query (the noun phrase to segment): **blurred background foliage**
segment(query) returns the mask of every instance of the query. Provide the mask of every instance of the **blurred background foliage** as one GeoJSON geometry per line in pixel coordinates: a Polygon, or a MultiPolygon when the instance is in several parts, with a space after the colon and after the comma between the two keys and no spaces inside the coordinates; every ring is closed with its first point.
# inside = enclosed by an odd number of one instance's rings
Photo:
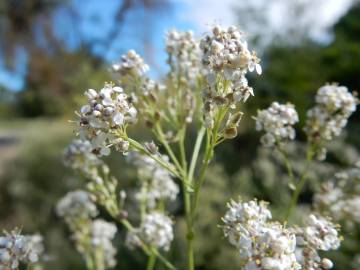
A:
{"type": "MultiPolygon", "coordinates": [[[[3,68],[23,74],[23,85],[20,91],[14,91],[5,85],[0,86],[0,229],[9,229],[18,225],[27,233],[41,232],[45,237],[49,259],[45,269],[85,269],[80,257],[72,248],[66,228],[53,212],[56,201],[68,191],[82,185],[86,180],[63,167],[62,160],[62,150],[72,138],[72,126],[66,120],[72,118],[73,112],[84,100],[83,93],[88,87],[98,89],[109,79],[107,51],[123,52],[122,43],[113,42],[126,34],[125,27],[140,27],[129,18],[130,14],[147,15],[138,24],[146,23],[146,29],[136,33],[143,44],[144,51],[154,58],[149,37],[155,20],[172,8],[171,3],[164,0],[124,0],[117,4],[113,23],[101,38],[84,35],[81,30],[81,15],[72,3],[76,1],[26,0],[0,1],[0,52],[3,68]],[[68,42],[58,33],[59,15],[62,22],[66,22],[65,31],[69,31],[68,42]],[[26,55],[26,65],[22,60],[26,55]]],[[[276,217],[283,214],[289,196],[286,171],[276,154],[259,146],[259,137],[254,130],[254,122],[251,118],[257,109],[266,107],[274,100],[294,102],[303,122],[297,126],[299,142],[288,146],[296,171],[304,167],[304,151],[302,127],[306,111],[312,104],[316,89],[326,82],[336,81],[354,90],[360,89],[360,5],[355,1],[352,7],[332,28],[333,37],[330,42],[319,43],[303,34],[310,26],[296,28],[296,20],[287,28],[288,40],[275,36],[263,46],[260,34],[252,36],[252,44],[261,48],[263,76],[250,79],[257,96],[249,101],[244,109],[246,113],[239,135],[235,140],[227,142],[217,149],[217,156],[209,171],[201,202],[196,243],[198,269],[238,269],[238,254],[223,238],[219,225],[228,200],[239,195],[250,198],[254,196],[271,202],[276,217]]],[[[360,127],[359,112],[351,117],[347,134],[330,145],[330,153],[326,162],[313,164],[307,188],[300,198],[302,211],[309,211],[313,193],[319,182],[329,179],[336,171],[349,167],[359,159],[360,127]]],[[[356,253],[360,253],[360,232],[356,228],[346,239],[341,251],[332,254],[337,269],[360,269],[352,264],[352,260],[356,253]]],[[[168,255],[180,266],[185,262],[181,249],[185,245],[183,237],[185,229],[181,201],[171,206],[172,214],[178,221],[176,227],[176,242],[168,255]]],[[[122,188],[131,189],[135,187],[135,175],[134,168],[129,167],[121,156],[111,156],[108,161],[122,188]]],[[[129,251],[123,247],[124,233],[119,227],[118,247],[118,269],[141,269],[145,260],[143,255],[129,251]]],[[[239,25],[249,26],[257,14],[245,9],[239,8],[233,10],[239,18],[239,25]]],[[[267,21],[257,20],[264,27],[267,21]]],[[[145,133],[139,129],[140,136],[146,137],[145,133]]]]}

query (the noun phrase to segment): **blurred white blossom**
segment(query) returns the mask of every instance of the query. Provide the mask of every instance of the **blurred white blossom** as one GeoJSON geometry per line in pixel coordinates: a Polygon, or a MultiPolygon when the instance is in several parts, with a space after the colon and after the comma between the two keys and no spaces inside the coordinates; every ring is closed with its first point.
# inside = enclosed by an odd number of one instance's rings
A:
{"type": "Polygon", "coordinates": [[[57,215],[64,218],[68,222],[72,223],[74,219],[87,219],[93,217],[95,217],[98,213],[97,207],[92,200],[90,193],[80,190],[75,190],[77,191],[72,191],[68,193],[57,203],[56,208],[57,215]]]}
{"type": "Polygon", "coordinates": [[[348,90],[345,86],[340,86],[336,84],[331,84],[320,87],[315,98],[317,104],[307,112],[307,119],[305,128],[309,141],[318,145],[316,154],[318,159],[321,160],[325,159],[326,155],[326,148],[321,145],[326,141],[329,141],[340,135],[343,129],[347,124],[348,119],[355,110],[359,100],[352,94],[348,90]]]}
{"type": "Polygon", "coordinates": [[[40,258],[44,251],[43,240],[42,236],[37,234],[35,235],[23,235],[17,230],[13,230],[13,231],[2,236],[0,236],[0,268],[5,270],[10,269],[18,269],[20,264],[21,263],[30,264],[38,262],[40,258]]]}
{"type": "Polygon", "coordinates": [[[260,131],[264,129],[265,133],[261,138],[261,141],[263,145],[267,147],[271,147],[277,144],[283,143],[289,140],[293,140],[295,137],[295,130],[292,126],[300,120],[293,104],[280,104],[277,102],[273,102],[269,108],[264,110],[259,110],[255,118],[256,122],[256,130],[260,131]]]}
{"type": "MultiPolygon", "coordinates": [[[[170,200],[173,201],[175,200],[179,192],[179,187],[174,181],[171,175],[167,170],[162,167],[153,159],[147,156],[136,153],[131,153],[130,160],[137,166],[138,176],[140,180],[141,186],[140,190],[135,195],[138,200],[146,203],[147,207],[152,208],[156,207],[156,203],[160,201],[170,200]]],[[[169,161],[167,156],[162,156],[162,159],[169,161]]]]}
{"type": "Polygon", "coordinates": [[[126,244],[131,248],[141,245],[140,239],[149,245],[160,249],[169,250],[172,241],[174,237],[173,230],[173,223],[171,219],[163,213],[159,212],[151,212],[145,216],[143,221],[140,227],[132,231],[128,232],[126,244]]]}

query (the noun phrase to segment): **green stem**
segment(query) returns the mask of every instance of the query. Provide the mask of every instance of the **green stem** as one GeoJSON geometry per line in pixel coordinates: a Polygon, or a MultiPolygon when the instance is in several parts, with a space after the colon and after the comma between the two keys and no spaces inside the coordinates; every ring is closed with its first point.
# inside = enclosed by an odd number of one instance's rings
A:
{"type": "Polygon", "coordinates": [[[202,126],[198,133],[195,144],[190,165],[188,176],[189,183],[190,183],[194,180],[193,179],[195,168],[199,154],[201,145],[205,134],[206,128],[203,126],[202,126]]]}
{"type": "Polygon", "coordinates": [[[153,270],[155,266],[156,260],[156,254],[152,253],[151,254],[148,259],[146,270],[153,270]]]}
{"type": "Polygon", "coordinates": [[[314,154],[312,150],[312,147],[310,146],[307,152],[307,160],[306,164],[305,169],[302,174],[295,188],[295,190],[292,196],[291,200],[290,205],[285,216],[285,221],[289,221],[288,220],[291,216],[292,213],[294,209],[297,204],[300,194],[304,187],[307,180],[307,175],[309,167],[313,158],[314,154]]]}
{"type": "Polygon", "coordinates": [[[182,164],[182,168],[185,173],[187,172],[187,162],[186,157],[185,142],[186,130],[186,126],[184,126],[182,130],[180,132],[180,137],[179,144],[181,160],[182,164]]]}
{"type": "MultiPolygon", "coordinates": [[[[141,248],[144,252],[146,255],[151,256],[152,254],[156,256],[168,269],[175,270],[176,268],[161,254],[155,248],[149,247],[143,242],[141,240],[141,248]]],[[[134,228],[129,221],[125,219],[121,219],[120,221],[122,225],[130,231],[130,232],[134,230],[134,228]]]]}
{"type": "Polygon", "coordinates": [[[193,223],[196,215],[196,214],[200,196],[200,190],[205,180],[206,171],[213,155],[213,152],[216,145],[216,143],[218,139],[218,133],[221,123],[227,112],[227,109],[221,108],[218,112],[216,118],[214,126],[211,133],[208,129],[207,134],[207,139],[206,144],[205,153],[202,166],[200,172],[199,179],[197,184],[195,187],[194,198],[194,202],[192,208],[192,219],[193,223]]]}
{"type": "Polygon", "coordinates": [[[129,142],[131,146],[139,151],[144,154],[155,160],[160,165],[167,170],[173,174],[177,177],[181,179],[181,177],[178,171],[173,168],[166,162],[159,157],[150,153],[145,149],[143,145],[142,145],[136,141],[129,138],[126,138],[129,142]]]}
{"type": "Polygon", "coordinates": [[[175,155],[166,139],[161,127],[158,123],[156,126],[156,134],[160,142],[162,143],[171,159],[179,172],[182,172],[182,168],[178,160],[175,155]]]}
{"type": "Polygon", "coordinates": [[[202,166],[200,172],[197,185],[195,187],[194,197],[194,201],[192,209],[192,221],[194,222],[195,217],[199,201],[200,195],[200,189],[205,179],[205,174],[211,159],[213,150],[213,146],[211,142],[209,141],[211,140],[209,132],[208,131],[207,138],[206,147],[202,166]]]}
{"type": "Polygon", "coordinates": [[[282,154],[283,160],[284,162],[289,176],[292,184],[295,184],[295,178],[291,164],[287,154],[286,153],[283,149],[279,148],[278,149],[281,154],[282,154]]]}
{"type": "Polygon", "coordinates": [[[194,268],[194,249],[193,245],[194,235],[192,226],[191,213],[191,200],[189,191],[186,186],[185,183],[190,183],[186,174],[187,172],[187,166],[185,148],[185,144],[186,126],[184,126],[184,127],[180,133],[179,146],[180,150],[180,154],[182,162],[182,166],[184,178],[183,185],[183,194],[185,209],[186,216],[187,232],[186,238],[187,246],[187,256],[188,270],[193,270],[194,268]]]}

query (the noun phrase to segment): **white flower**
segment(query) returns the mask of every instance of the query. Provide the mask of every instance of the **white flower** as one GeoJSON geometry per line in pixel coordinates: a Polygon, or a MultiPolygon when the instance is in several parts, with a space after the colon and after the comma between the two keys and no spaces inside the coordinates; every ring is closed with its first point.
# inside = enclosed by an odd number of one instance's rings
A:
{"type": "Polygon", "coordinates": [[[171,70],[171,76],[173,76],[175,80],[180,79],[186,83],[193,85],[196,83],[196,77],[200,74],[201,70],[201,53],[198,42],[194,39],[193,34],[191,31],[182,32],[173,30],[166,33],[166,50],[168,54],[168,59],[167,61],[170,66],[171,70]]]}
{"type": "Polygon", "coordinates": [[[75,190],[77,191],[72,191],[68,193],[57,203],[56,208],[56,212],[59,216],[64,218],[68,222],[72,222],[73,219],[87,219],[96,216],[98,213],[96,206],[91,199],[91,195],[87,192],[80,190],[75,190]]]}
{"type": "Polygon", "coordinates": [[[224,224],[223,228],[225,236],[228,237],[230,243],[238,249],[242,260],[244,269],[273,270],[273,269],[294,270],[300,269],[300,266],[296,260],[295,252],[296,244],[296,239],[295,234],[286,229],[279,223],[271,222],[271,213],[267,208],[267,204],[264,202],[251,201],[247,202],[236,202],[232,201],[228,206],[228,210],[223,218],[224,224]]]}
{"type": "MultiPolygon", "coordinates": [[[[132,153],[132,155],[128,158],[136,165],[138,169],[138,175],[141,181],[141,189],[135,195],[138,200],[146,203],[147,207],[152,208],[156,207],[157,202],[161,201],[168,200],[174,201],[179,193],[179,187],[174,181],[170,173],[162,167],[153,159],[147,156],[136,153],[132,153]]],[[[161,156],[162,160],[168,161],[168,156],[161,156]]]]}
{"type": "Polygon", "coordinates": [[[77,139],[74,139],[70,144],[64,151],[64,161],[65,165],[70,167],[74,169],[78,169],[83,171],[85,173],[90,173],[92,168],[102,163],[98,158],[93,152],[93,148],[90,142],[77,139]]]}
{"type": "Polygon", "coordinates": [[[173,223],[171,219],[163,213],[157,212],[153,212],[146,215],[140,227],[128,233],[126,242],[129,247],[132,248],[141,244],[141,240],[147,244],[154,247],[168,251],[172,242],[174,237],[173,232],[173,223]]]}
{"type": "Polygon", "coordinates": [[[337,249],[340,245],[341,240],[338,233],[338,229],[335,224],[328,220],[320,216],[310,215],[306,222],[306,226],[304,230],[304,238],[307,243],[310,244],[319,250],[324,250],[337,249]]]}
{"type": "Polygon", "coordinates": [[[340,173],[335,174],[335,178],[322,184],[321,189],[314,195],[314,205],[317,210],[332,217],[332,219],[345,225],[345,228],[352,230],[353,225],[360,224],[360,169],[359,167],[354,167],[340,173]]]}
{"type": "Polygon", "coordinates": [[[43,240],[42,236],[38,235],[21,235],[18,230],[15,230],[10,233],[6,233],[5,235],[0,237],[0,269],[14,269],[18,269],[20,262],[25,263],[36,263],[40,258],[44,251],[43,240]]]}
{"type": "Polygon", "coordinates": [[[133,50],[129,50],[126,54],[121,57],[120,61],[117,62],[112,65],[112,69],[114,73],[118,73],[122,76],[130,76],[139,77],[141,76],[149,70],[149,67],[139,55],[133,50]]]}
{"type": "Polygon", "coordinates": [[[205,125],[210,128],[214,125],[213,118],[215,114],[214,112],[220,106],[228,106],[234,110],[240,101],[246,102],[249,97],[254,95],[253,89],[249,87],[248,82],[245,76],[247,72],[255,69],[260,74],[262,71],[259,62],[260,62],[255,53],[248,50],[247,44],[239,30],[235,27],[231,27],[224,29],[218,26],[213,27],[211,35],[207,35],[201,39],[200,46],[203,53],[202,61],[207,71],[207,79],[208,85],[203,91],[203,97],[204,109],[203,109],[205,125]]]}
{"type": "Polygon", "coordinates": [[[300,263],[303,269],[330,269],[334,264],[328,259],[321,259],[318,252],[320,250],[324,251],[336,249],[340,247],[341,238],[338,234],[338,227],[329,220],[318,215],[310,214],[305,222],[305,226],[292,228],[293,232],[296,234],[297,240],[297,247],[296,254],[298,262],[300,263]]]}
{"type": "Polygon", "coordinates": [[[89,89],[85,94],[88,98],[88,104],[83,106],[80,111],[80,119],[78,123],[79,134],[81,139],[85,141],[90,141],[92,148],[92,152],[98,155],[106,155],[110,154],[110,145],[115,145],[116,149],[122,152],[126,152],[128,149],[128,144],[124,144],[124,140],[120,138],[115,139],[115,132],[120,129],[124,129],[126,125],[135,123],[137,120],[137,111],[129,101],[128,96],[123,91],[121,87],[117,87],[110,84],[105,84],[104,88],[97,93],[94,89],[89,89]]]}
{"type": "Polygon", "coordinates": [[[263,130],[267,133],[261,137],[261,141],[264,146],[271,147],[278,143],[282,143],[288,140],[293,140],[295,137],[295,130],[292,126],[300,120],[293,104],[286,104],[284,105],[277,102],[273,102],[269,108],[265,110],[259,110],[256,119],[256,130],[260,131],[263,130]]]}
{"type": "MultiPolygon", "coordinates": [[[[358,103],[358,101],[356,97],[350,93],[346,87],[335,84],[322,86],[318,91],[315,99],[316,101],[316,106],[315,106],[307,112],[307,118],[306,125],[304,129],[307,134],[310,141],[318,143],[331,140],[335,137],[339,136],[346,125],[348,119],[355,110],[358,103]]],[[[318,159],[324,159],[325,156],[323,147],[319,147],[318,159]]]]}
{"type": "Polygon", "coordinates": [[[90,234],[91,236],[91,243],[94,247],[94,249],[101,250],[104,265],[108,268],[114,267],[116,264],[116,258],[115,260],[116,252],[116,248],[113,246],[112,241],[116,234],[117,230],[116,226],[112,223],[107,222],[101,219],[97,219],[92,222],[90,234]]]}

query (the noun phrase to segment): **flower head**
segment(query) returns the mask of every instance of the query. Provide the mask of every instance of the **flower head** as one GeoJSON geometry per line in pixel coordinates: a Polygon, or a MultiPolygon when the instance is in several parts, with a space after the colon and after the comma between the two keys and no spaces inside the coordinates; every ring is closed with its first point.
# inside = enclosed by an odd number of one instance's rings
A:
{"type": "Polygon", "coordinates": [[[320,145],[324,142],[331,140],[335,137],[339,136],[346,125],[349,118],[353,112],[355,112],[358,101],[356,97],[348,91],[346,87],[335,84],[329,84],[321,87],[318,91],[315,99],[317,104],[307,112],[307,119],[305,129],[309,140],[317,145],[317,158],[321,160],[325,159],[326,155],[326,149],[320,145]]]}
{"type": "Polygon", "coordinates": [[[114,145],[117,150],[121,152],[126,152],[129,147],[129,143],[124,139],[116,137],[114,134],[120,130],[124,131],[127,125],[135,123],[137,119],[137,111],[129,100],[128,96],[124,93],[122,88],[110,84],[106,84],[98,93],[94,89],[90,89],[84,93],[88,98],[88,104],[83,106],[80,111],[80,119],[78,123],[79,134],[81,139],[90,141],[93,148],[93,153],[100,155],[108,155],[110,152],[109,146],[114,145]]]}
{"type": "Polygon", "coordinates": [[[0,237],[0,268],[4,267],[4,269],[18,269],[20,262],[25,263],[36,263],[44,251],[43,242],[42,236],[38,235],[23,235],[17,230],[13,230],[13,231],[4,235],[0,237]]]}
{"type": "Polygon", "coordinates": [[[68,193],[57,203],[56,208],[56,212],[59,216],[64,218],[68,222],[72,222],[73,219],[87,219],[96,216],[98,212],[96,205],[92,202],[91,196],[88,192],[80,190],[75,190],[77,191],[72,191],[68,193]]]}
{"type": "Polygon", "coordinates": [[[230,243],[238,249],[243,263],[243,268],[248,270],[253,269],[263,270],[270,269],[284,269],[295,270],[300,269],[300,265],[296,261],[295,253],[296,241],[295,234],[286,229],[279,223],[270,221],[271,217],[271,213],[267,208],[266,202],[258,202],[254,200],[247,202],[236,202],[232,201],[228,206],[228,210],[223,219],[225,223],[223,227],[225,236],[228,237],[230,243]]]}
{"type": "Polygon", "coordinates": [[[174,237],[173,232],[173,223],[171,219],[163,213],[157,212],[152,212],[144,216],[144,220],[140,227],[128,233],[127,240],[127,245],[131,248],[141,245],[141,240],[147,244],[166,251],[169,250],[172,241],[174,237]]]}
{"type": "Polygon", "coordinates": [[[292,126],[300,120],[293,104],[280,104],[277,102],[273,102],[269,108],[265,110],[259,110],[256,119],[256,130],[260,131],[264,130],[266,134],[261,137],[261,141],[264,146],[270,147],[276,144],[282,143],[287,140],[293,140],[295,137],[295,130],[292,126]]]}
{"type": "Polygon", "coordinates": [[[113,72],[119,74],[121,77],[130,76],[135,78],[140,77],[146,73],[149,69],[149,67],[139,55],[133,50],[129,50],[126,54],[122,55],[121,59],[117,62],[112,65],[112,68],[113,72]]]}

